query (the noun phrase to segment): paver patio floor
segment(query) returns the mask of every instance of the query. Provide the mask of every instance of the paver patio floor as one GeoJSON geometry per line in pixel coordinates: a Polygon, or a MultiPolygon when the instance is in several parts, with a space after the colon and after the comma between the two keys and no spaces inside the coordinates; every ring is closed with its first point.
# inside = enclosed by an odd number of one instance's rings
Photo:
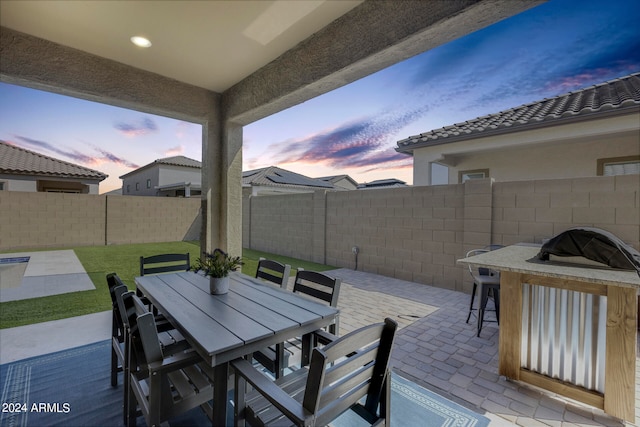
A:
{"type": "MultiPolygon", "coordinates": [[[[348,269],[337,269],[327,273],[341,278],[343,283],[339,300],[340,316],[340,335],[361,326],[380,321],[388,316],[398,321],[400,327],[392,357],[393,368],[403,376],[470,409],[482,413],[492,420],[491,425],[552,426],[624,426],[623,422],[608,416],[604,412],[498,376],[498,326],[494,323],[486,323],[478,339],[474,322],[466,323],[469,298],[468,294],[348,269]]],[[[0,363],[62,349],[110,338],[110,312],[104,312],[76,318],[81,335],[70,337],[67,332],[74,319],[70,319],[9,329],[0,330],[0,363]],[[53,343],[48,350],[45,340],[53,343]]],[[[625,424],[640,426],[640,359],[636,360],[636,422],[625,424]]]]}
{"type": "MultiPolygon", "coordinates": [[[[402,327],[398,333],[392,359],[396,371],[419,384],[471,409],[481,412],[488,416],[493,415],[516,425],[529,426],[621,426],[626,424],[599,410],[520,383],[508,380],[498,374],[498,327],[496,323],[485,323],[480,337],[476,337],[476,322],[465,323],[468,311],[469,298],[468,294],[347,269],[339,269],[327,272],[341,278],[349,286],[365,292],[366,297],[357,299],[354,307],[341,298],[339,304],[341,310],[341,334],[347,332],[342,327],[350,317],[359,318],[359,311],[367,311],[370,321],[379,321],[386,315],[376,314],[377,302],[387,295],[395,301],[396,307],[395,319],[402,322],[398,315],[413,314],[414,308],[408,303],[425,305],[436,310],[402,327]]],[[[636,359],[636,421],[625,425],[640,425],[640,359],[636,359]]]]}

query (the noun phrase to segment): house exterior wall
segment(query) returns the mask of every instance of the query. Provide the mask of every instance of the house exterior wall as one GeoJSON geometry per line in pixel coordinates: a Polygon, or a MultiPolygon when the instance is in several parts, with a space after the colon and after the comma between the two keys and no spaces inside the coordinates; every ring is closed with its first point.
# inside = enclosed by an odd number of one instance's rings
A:
{"type": "Polygon", "coordinates": [[[128,196],[156,196],[156,190],[154,187],[158,185],[159,167],[154,166],[149,168],[138,171],[124,178],[123,180],[122,194],[128,196]],[[150,180],[149,188],[147,188],[147,180],[150,180]]]}
{"type": "Polygon", "coordinates": [[[347,268],[356,268],[356,258],[352,251],[354,246],[358,246],[357,269],[387,276],[470,293],[472,283],[467,268],[456,263],[469,250],[492,244],[539,243],[573,226],[597,227],[610,231],[640,251],[640,175],[625,176],[498,182],[491,179],[473,180],[460,184],[384,189],[373,191],[335,192],[250,198],[250,208],[244,207],[243,232],[246,247],[347,268]],[[319,252],[324,252],[324,261],[318,257],[319,252]]]}
{"type": "Polygon", "coordinates": [[[140,196],[157,196],[157,191],[156,186],[162,186],[176,183],[189,182],[200,185],[201,181],[201,169],[180,167],[180,166],[158,164],[136,172],[128,176],[123,179],[123,195],[140,196]],[[147,180],[150,180],[149,187],[147,187],[147,180]],[[136,191],[136,183],[140,187],[136,191]],[[127,193],[127,186],[129,186],[129,190],[127,193]]]}
{"type": "Polygon", "coordinates": [[[640,112],[618,116],[580,121],[568,124],[542,127],[533,130],[514,132],[462,141],[448,143],[415,149],[413,153],[414,161],[414,185],[431,185],[431,173],[430,166],[432,162],[449,166],[449,183],[459,183],[458,172],[489,169],[489,176],[499,181],[527,180],[532,179],[551,179],[596,176],[597,159],[615,157],[640,155],[640,112]]]}
{"type": "Polygon", "coordinates": [[[3,176],[0,180],[4,182],[4,187],[5,191],[35,192],[37,191],[37,181],[33,179],[26,179],[9,176],[3,176]]]}
{"type": "Polygon", "coordinates": [[[7,191],[33,192],[44,191],[47,189],[62,190],[71,188],[76,190],[81,188],[83,190],[82,194],[99,194],[99,183],[89,181],[68,179],[44,178],[26,176],[12,175],[0,175],[0,182],[4,182],[4,190],[7,191]]]}
{"type": "Polygon", "coordinates": [[[86,246],[125,243],[143,243],[188,240],[199,240],[200,199],[168,198],[145,198],[121,196],[0,191],[0,250],[13,250],[39,248],[86,246]]]}
{"type": "Polygon", "coordinates": [[[190,182],[194,184],[201,184],[201,169],[195,168],[186,168],[170,165],[160,165],[158,186],[184,182],[190,182]]]}
{"type": "Polygon", "coordinates": [[[458,182],[458,171],[489,169],[489,176],[499,182],[519,180],[568,178],[573,177],[588,177],[597,176],[597,169],[598,159],[640,155],[640,134],[609,137],[603,137],[588,141],[574,141],[549,145],[512,149],[504,149],[496,152],[474,153],[467,156],[459,156],[454,167],[449,167],[449,183],[458,182]]]}

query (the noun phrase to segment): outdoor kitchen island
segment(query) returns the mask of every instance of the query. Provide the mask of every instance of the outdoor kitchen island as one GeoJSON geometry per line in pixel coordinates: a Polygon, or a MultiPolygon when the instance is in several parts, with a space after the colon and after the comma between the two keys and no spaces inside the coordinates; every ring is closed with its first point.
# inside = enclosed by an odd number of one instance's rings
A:
{"type": "Polygon", "coordinates": [[[637,328],[636,298],[640,289],[640,278],[635,271],[621,270],[538,260],[536,256],[541,245],[518,244],[460,260],[459,263],[490,268],[500,272],[499,374],[511,379],[521,381],[596,407],[615,417],[631,422],[635,421],[635,375],[637,328]]]}

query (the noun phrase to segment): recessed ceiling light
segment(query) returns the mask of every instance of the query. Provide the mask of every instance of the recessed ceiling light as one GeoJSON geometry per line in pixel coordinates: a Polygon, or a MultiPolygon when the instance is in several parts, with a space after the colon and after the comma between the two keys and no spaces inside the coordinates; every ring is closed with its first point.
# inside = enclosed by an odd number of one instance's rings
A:
{"type": "Polygon", "coordinates": [[[131,38],[131,42],[140,47],[147,48],[151,46],[152,44],[147,38],[139,36],[134,36],[132,37],[131,38]]]}

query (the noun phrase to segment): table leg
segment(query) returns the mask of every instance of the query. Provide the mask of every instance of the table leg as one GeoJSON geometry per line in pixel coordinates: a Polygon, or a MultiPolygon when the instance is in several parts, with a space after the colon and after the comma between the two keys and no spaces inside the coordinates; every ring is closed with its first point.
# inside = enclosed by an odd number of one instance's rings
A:
{"type": "Polygon", "coordinates": [[[303,335],[301,339],[302,343],[301,366],[302,367],[309,365],[310,361],[311,352],[313,348],[313,334],[307,334],[303,335]]]}
{"type": "Polygon", "coordinates": [[[222,363],[214,367],[214,375],[213,406],[212,427],[226,426],[227,422],[227,403],[228,387],[229,363],[222,363]]]}

